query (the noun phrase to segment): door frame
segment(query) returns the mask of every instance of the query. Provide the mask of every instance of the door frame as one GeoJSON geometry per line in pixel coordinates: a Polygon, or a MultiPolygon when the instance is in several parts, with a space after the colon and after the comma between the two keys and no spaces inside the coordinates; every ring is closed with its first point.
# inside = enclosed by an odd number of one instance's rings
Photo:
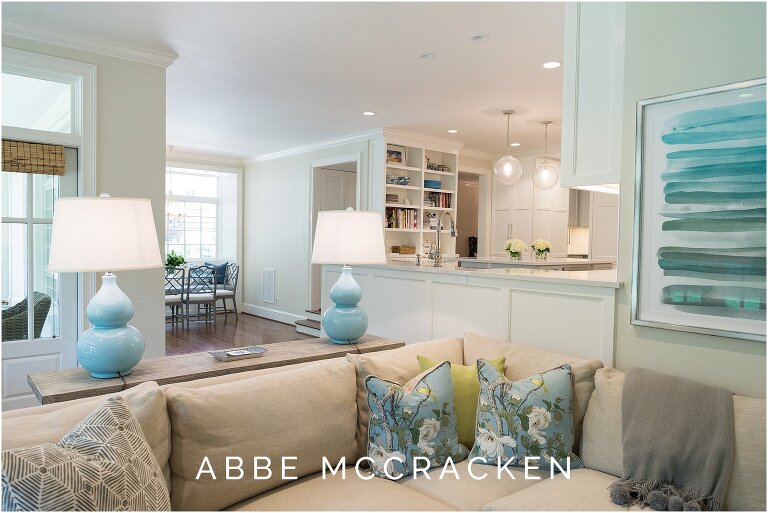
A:
{"type": "MultiPolygon", "coordinates": [[[[94,196],[96,191],[96,145],[97,123],[97,65],[65,59],[43,54],[3,47],[2,71],[44,79],[66,80],[72,87],[72,132],[68,134],[3,126],[2,131],[3,138],[59,145],[76,149],[77,153],[77,197],[94,196]]],[[[77,273],[77,311],[76,328],[79,336],[88,324],[85,306],[95,294],[97,282],[96,273],[77,273]]],[[[23,397],[18,400],[3,401],[2,410],[36,405],[37,401],[27,404],[23,397]]],[[[79,364],[75,359],[75,366],[79,364]]]]}
{"type": "Polygon", "coordinates": [[[362,153],[354,153],[329,157],[310,161],[309,166],[309,209],[308,224],[309,228],[308,233],[307,258],[308,279],[307,308],[311,308],[312,304],[313,289],[312,282],[312,266],[311,259],[314,240],[314,215],[315,201],[314,197],[315,177],[315,170],[319,168],[342,164],[351,162],[355,162],[356,172],[356,194],[355,209],[360,210],[362,192],[361,169],[362,153]]]}

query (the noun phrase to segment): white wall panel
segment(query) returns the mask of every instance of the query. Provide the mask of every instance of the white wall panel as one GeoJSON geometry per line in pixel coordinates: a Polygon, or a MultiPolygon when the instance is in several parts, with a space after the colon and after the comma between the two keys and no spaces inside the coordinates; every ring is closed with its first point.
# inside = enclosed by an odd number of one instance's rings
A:
{"type": "Polygon", "coordinates": [[[508,335],[507,319],[509,308],[509,296],[506,289],[497,287],[476,286],[435,282],[433,286],[433,297],[432,338],[436,338],[462,336],[466,331],[471,331],[496,338],[507,339],[508,335]]]}

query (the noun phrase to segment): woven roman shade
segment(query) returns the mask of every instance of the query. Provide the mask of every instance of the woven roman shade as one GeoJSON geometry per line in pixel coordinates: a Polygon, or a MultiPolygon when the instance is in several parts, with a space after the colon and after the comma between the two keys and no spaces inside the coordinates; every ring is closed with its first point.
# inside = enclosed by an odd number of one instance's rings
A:
{"type": "Polygon", "coordinates": [[[60,176],[64,174],[65,170],[64,147],[57,145],[32,143],[3,139],[3,154],[2,171],[53,175],[60,176]]]}

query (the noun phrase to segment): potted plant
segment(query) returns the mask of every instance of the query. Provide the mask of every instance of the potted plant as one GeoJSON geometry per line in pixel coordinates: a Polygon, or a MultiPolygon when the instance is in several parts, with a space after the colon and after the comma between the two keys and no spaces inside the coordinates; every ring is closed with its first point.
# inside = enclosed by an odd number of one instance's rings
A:
{"type": "Polygon", "coordinates": [[[512,260],[522,260],[522,252],[528,251],[529,247],[522,240],[518,239],[510,239],[506,241],[504,249],[508,252],[512,260]]]}
{"type": "Polygon", "coordinates": [[[186,263],[184,256],[175,252],[175,250],[171,250],[166,257],[166,267],[183,267],[186,263]]]}
{"type": "Polygon", "coordinates": [[[538,239],[533,241],[531,245],[534,251],[535,256],[537,260],[546,260],[548,254],[551,250],[551,244],[549,241],[542,239],[538,239]]]}

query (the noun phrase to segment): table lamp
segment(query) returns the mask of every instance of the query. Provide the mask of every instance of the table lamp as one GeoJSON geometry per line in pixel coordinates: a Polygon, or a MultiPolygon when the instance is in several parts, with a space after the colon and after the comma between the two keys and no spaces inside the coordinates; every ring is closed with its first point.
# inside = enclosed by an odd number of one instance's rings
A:
{"type": "Polygon", "coordinates": [[[344,264],[341,275],[330,291],[330,297],[334,305],[326,310],[322,317],[322,326],[327,336],[336,344],[354,344],[366,332],[368,325],[368,316],[358,305],[362,297],[362,290],[352,275],[350,264],[375,264],[386,263],[382,216],[379,212],[354,211],[350,208],[345,211],[322,211],[318,213],[312,256],[312,264],[344,264]]]}
{"type": "Polygon", "coordinates": [[[103,194],[99,197],[59,198],[55,204],[48,269],[52,272],[82,272],[105,271],[100,289],[87,306],[86,314],[93,327],[82,334],[77,343],[77,360],[94,378],[110,378],[128,375],[143,356],[145,346],[143,337],[139,330],[126,324],[134,315],[133,304],[116,283],[116,276],[110,271],[151,269],[164,266],[161,258],[150,199],[137,198],[113,198],[103,194]]]}

